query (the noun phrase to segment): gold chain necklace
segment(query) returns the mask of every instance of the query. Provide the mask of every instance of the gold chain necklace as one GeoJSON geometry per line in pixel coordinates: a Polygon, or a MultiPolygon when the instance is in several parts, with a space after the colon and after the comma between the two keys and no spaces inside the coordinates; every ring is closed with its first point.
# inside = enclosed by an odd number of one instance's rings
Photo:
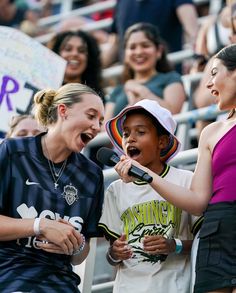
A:
{"type": "Polygon", "coordinates": [[[49,152],[47,148],[46,142],[46,138],[44,136],[44,142],[45,150],[47,154],[47,159],[49,167],[54,183],[54,189],[56,190],[59,185],[58,182],[62,175],[67,163],[67,159],[65,159],[61,167],[57,173],[56,170],[56,169],[52,160],[49,152]]]}

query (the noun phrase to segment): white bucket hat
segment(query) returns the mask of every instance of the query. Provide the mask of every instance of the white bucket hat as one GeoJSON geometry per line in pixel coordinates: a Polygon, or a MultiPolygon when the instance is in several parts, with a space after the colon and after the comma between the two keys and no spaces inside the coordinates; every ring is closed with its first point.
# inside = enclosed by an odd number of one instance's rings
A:
{"type": "Polygon", "coordinates": [[[153,100],[148,99],[144,99],[131,106],[128,106],[121,111],[118,115],[111,119],[107,121],[105,126],[109,137],[114,146],[122,153],[124,153],[122,146],[122,127],[127,113],[133,110],[142,108],[152,115],[170,134],[169,139],[169,143],[167,147],[161,151],[161,161],[166,162],[175,156],[179,151],[181,145],[177,138],[174,134],[176,129],[176,122],[173,118],[171,113],[166,109],[160,106],[158,102],[153,100]]]}

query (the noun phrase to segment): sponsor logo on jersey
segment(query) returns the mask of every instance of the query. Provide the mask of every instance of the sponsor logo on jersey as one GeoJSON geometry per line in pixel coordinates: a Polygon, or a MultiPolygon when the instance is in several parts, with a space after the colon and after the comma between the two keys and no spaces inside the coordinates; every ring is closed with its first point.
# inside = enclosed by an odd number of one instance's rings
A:
{"type": "MultiPolygon", "coordinates": [[[[76,216],[70,217],[65,215],[61,218],[60,214],[49,210],[42,210],[39,214],[37,211],[34,206],[32,206],[28,207],[25,203],[22,203],[22,204],[18,206],[16,210],[22,219],[35,219],[36,217],[43,218],[47,218],[52,220],[56,220],[63,219],[73,225],[78,231],[82,231],[82,225],[84,222],[83,218],[76,216]]],[[[33,236],[29,237],[20,239],[17,239],[16,242],[18,245],[22,245],[28,248],[32,248],[33,247],[37,249],[39,249],[39,247],[37,247],[37,241],[38,241],[37,237],[33,236]]]]}

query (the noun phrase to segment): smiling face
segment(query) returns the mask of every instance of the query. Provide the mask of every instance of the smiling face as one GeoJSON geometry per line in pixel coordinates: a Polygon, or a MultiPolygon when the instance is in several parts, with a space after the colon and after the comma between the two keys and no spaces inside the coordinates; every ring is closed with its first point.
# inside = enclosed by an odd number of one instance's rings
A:
{"type": "Polygon", "coordinates": [[[87,64],[87,47],[83,40],[80,37],[74,36],[66,38],[65,39],[62,44],[59,53],[59,55],[67,61],[67,64],[65,74],[64,82],[80,82],[81,80],[81,76],[84,72],[86,70],[87,64]]]}
{"type": "Polygon", "coordinates": [[[87,93],[82,95],[82,101],[73,105],[70,108],[65,106],[64,104],[58,106],[59,116],[61,117],[58,121],[60,124],[60,128],[61,134],[65,142],[67,148],[71,151],[80,152],[97,134],[101,131],[101,127],[104,119],[104,107],[100,97],[93,94],[87,93]]]}
{"type": "Polygon", "coordinates": [[[157,48],[155,44],[151,40],[150,41],[142,30],[137,32],[133,32],[130,36],[126,44],[125,53],[125,63],[133,70],[135,75],[141,74],[147,77],[154,75],[156,72],[156,66],[157,58],[161,58],[161,49],[157,48]]]}
{"type": "Polygon", "coordinates": [[[153,120],[145,114],[137,113],[129,113],[123,124],[123,129],[122,146],[124,151],[128,156],[137,161],[141,164],[149,168],[153,171],[158,173],[162,170],[163,166],[160,160],[160,151],[167,146],[168,140],[167,135],[158,135],[156,126],[153,124],[153,120]]]}
{"type": "Polygon", "coordinates": [[[211,77],[207,84],[207,87],[215,98],[220,110],[228,110],[236,107],[236,71],[230,71],[225,67],[220,59],[215,58],[212,65],[211,73],[211,77]]]}

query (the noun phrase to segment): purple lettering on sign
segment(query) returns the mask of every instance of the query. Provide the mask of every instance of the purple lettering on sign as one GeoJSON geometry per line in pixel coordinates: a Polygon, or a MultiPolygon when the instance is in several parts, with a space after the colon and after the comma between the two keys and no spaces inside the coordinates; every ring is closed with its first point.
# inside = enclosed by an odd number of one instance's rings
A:
{"type": "Polygon", "coordinates": [[[9,76],[3,76],[2,81],[0,96],[0,106],[3,102],[5,96],[6,98],[6,100],[8,111],[12,111],[13,109],[10,97],[10,94],[14,94],[14,93],[18,92],[19,88],[19,85],[17,81],[11,77],[9,76]]]}

